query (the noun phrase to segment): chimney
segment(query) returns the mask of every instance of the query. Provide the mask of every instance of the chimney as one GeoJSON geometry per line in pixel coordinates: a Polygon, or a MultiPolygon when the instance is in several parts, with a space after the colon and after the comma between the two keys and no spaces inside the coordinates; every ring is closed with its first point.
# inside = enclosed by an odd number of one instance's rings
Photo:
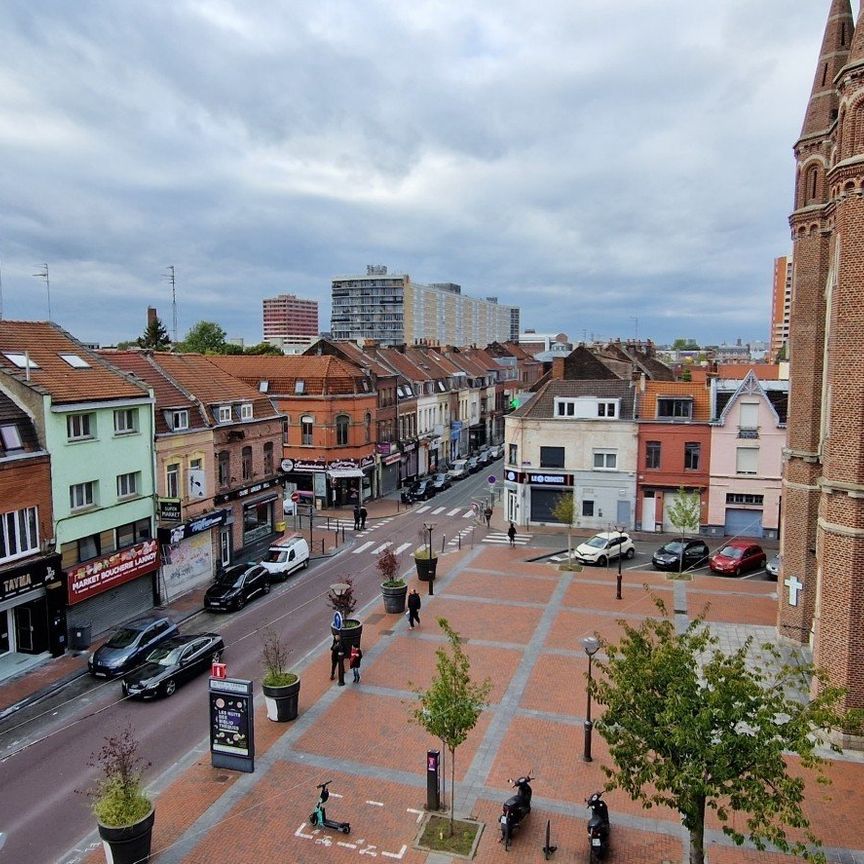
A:
{"type": "Polygon", "coordinates": [[[157,312],[156,307],[148,306],[147,311],[147,326],[150,327],[154,325],[157,318],[157,312]]]}
{"type": "Polygon", "coordinates": [[[552,379],[564,380],[565,376],[565,357],[554,357],[552,363],[552,379]]]}

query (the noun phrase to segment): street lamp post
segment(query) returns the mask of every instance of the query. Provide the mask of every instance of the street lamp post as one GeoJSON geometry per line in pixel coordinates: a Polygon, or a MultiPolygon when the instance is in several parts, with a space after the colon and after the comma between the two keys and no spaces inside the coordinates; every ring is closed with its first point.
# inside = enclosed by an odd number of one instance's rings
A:
{"type": "MultiPolygon", "coordinates": [[[[430,567],[433,562],[432,556],[433,554],[432,547],[432,533],[435,523],[428,523],[424,522],[424,529],[427,533],[428,540],[427,545],[428,560],[430,561],[430,567]]],[[[428,580],[428,596],[434,596],[434,591],[433,585],[434,581],[434,574],[433,577],[428,580]]]]}
{"type": "MultiPolygon", "coordinates": [[[[619,543],[619,553],[617,561],[616,595],[616,599],[621,600],[622,598],[622,557],[623,557],[619,543]]],[[[619,534],[623,533],[623,526],[618,529],[619,534]]]]}
{"type": "Polygon", "coordinates": [[[591,717],[591,696],[592,674],[592,665],[593,657],[599,649],[600,645],[599,641],[595,636],[584,637],[581,641],[584,649],[588,657],[588,679],[586,691],[587,698],[586,715],[584,726],[584,740],[583,761],[588,762],[592,761],[591,747],[592,741],[592,733],[593,725],[591,717]]]}

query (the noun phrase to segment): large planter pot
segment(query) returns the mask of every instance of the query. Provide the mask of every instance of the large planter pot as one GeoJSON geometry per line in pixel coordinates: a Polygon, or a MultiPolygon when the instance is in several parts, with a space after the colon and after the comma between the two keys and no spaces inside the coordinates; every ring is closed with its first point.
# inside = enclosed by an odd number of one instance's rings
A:
{"type": "Polygon", "coordinates": [[[151,807],[150,813],[134,825],[119,827],[108,826],[98,821],[98,829],[105,851],[106,861],[110,864],[140,864],[149,860],[151,848],[152,831],[155,818],[155,810],[151,807]]]}
{"type": "Polygon", "coordinates": [[[433,581],[436,577],[437,557],[431,558],[415,558],[415,563],[417,571],[418,579],[425,582],[433,581]]]}
{"type": "Polygon", "coordinates": [[[262,685],[267,711],[268,720],[278,722],[285,722],[293,720],[298,716],[300,684],[299,676],[294,683],[281,686],[262,685]]]}
{"type": "Polygon", "coordinates": [[[350,649],[352,645],[360,646],[362,634],[362,623],[355,619],[344,619],[342,628],[338,630],[331,626],[331,633],[334,635],[339,632],[344,647],[346,662],[350,653],[350,649]],[[345,626],[352,624],[356,626],[345,626]]]}
{"type": "Polygon", "coordinates": [[[385,613],[398,614],[404,613],[406,608],[407,584],[393,587],[382,584],[381,589],[384,602],[385,613]]]}

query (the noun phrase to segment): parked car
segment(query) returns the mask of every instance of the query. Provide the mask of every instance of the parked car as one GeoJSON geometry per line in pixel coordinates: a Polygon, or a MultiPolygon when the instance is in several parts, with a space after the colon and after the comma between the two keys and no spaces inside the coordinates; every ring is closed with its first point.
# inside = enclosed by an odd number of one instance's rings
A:
{"type": "Polygon", "coordinates": [[[296,515],[297,511],[297,506],[295,502],[291,499],[290,495],[283,498],[283,515],[287,516],[291,516],[296,515]]]}
{"type": "Polygon", "coordinates": [[[432,484],[432,480],[427,478],[416,482],[406,489],[402,489],[401,498],[402,502],[406,504],[411,504],[420,501],[427,500],[432,497],[436,492],[432,484]]]}
{"type": "Polygon", "coordinates": [[[458,459],[454,461],[453,465],[447,472],[450,479],[456,481],[464,479],[468,476],[467,459],[458,459]]]}
{"type": "Polygon", "coordinates": [[[267,595],[270,591],[270,574],[265,568],[258,564],[250,566],[248,563],[229,567],[217,575],[215,581],[206,591],[204,597],[204,608],[214,610],[229,611],[242,609],[249,600],[259,595],[267,595]]]}
{"type": "Polygon", "coordinates": [[[683,541],[677,540],[668,542],[655,552],[652,558],[653,568],[660,570],[687,570],[706,565],[710,553],[707,545],[704,541],[696,539],[688,539],[683,541]]]}
{"type": "Polygon", "coordinates": [[[503,456],[503,445],[499,444],[491,445],[489,449],[493,460],[497,460],[503,456]]]}
{"type": "Polygon", "coordinates": [[[434,475],[431,481],[436,493],[442,491],[449,489],[452,485],[449,477],[447,473],[439,473],[434,475]]]}
{"type": "Polygon", "coordinates": [[[720,574],[738,576],[749,570],[761,569],[766,566],[767,557],[761,546],[745,539],[737,539],[730,541],[717,552],[710,556],[709,565],[711,570],[720,574]]]}
{"type": "Polygon", "coordinates": [[[488,448],[482,448],[476,455],[479,465],[484,466],[488,464],[493,461],[493,457],[490,449],[488,448]]]}
{"type": "Polygon", "coordinates": [[[210,668],[213,660],[221,655],[224,645],[222,637],[214,632],[172,637],[149,653],[144,664],[124,677],[121,685],[124,696],[145,699],[161,696],[170,697],[179,685],[210,668]]]}
{"type": "Polygon", "coordinates": [[[112,678],[124,674],[139,664],[156,645],[178,634],[178,627],[167,617],[150,615],[138,618],[117,629],[107,641],[89,656],[88,669],[91,675],[100,678],[112,678]]]}
{"type": "Polygon", "coordinates": [[[780,555],[778,554],[772,557],[765,565],[766,573],[772,581],[777,581],[780,567],[780,555]]]}
{"type": "Polygon", "coordinates": [[[282,539],[270,546],[269,550],[260,564],[269,574],[270,581],[284,581],[292,573],[300,567],[308,568],[310,558],[310,549],[307,541],[303,536],[296,535],[282,539]]]}
{"type": "Polygon", "coordinates": [[[477,472],[481,467],[480,463],[477,458],[472,456],[466,460],[466,468],[469,474],[473,474],[477,472]]]}
{"type": "Polygon", "coordinates": [[[574,551],[574,558],[582,563],[604,566],[610,561],[622,556],[631,560],[635,554],[635,548],[632,540],[629,535],[623,532],[600,532],[588,540],[578,545],[574,551]]]}

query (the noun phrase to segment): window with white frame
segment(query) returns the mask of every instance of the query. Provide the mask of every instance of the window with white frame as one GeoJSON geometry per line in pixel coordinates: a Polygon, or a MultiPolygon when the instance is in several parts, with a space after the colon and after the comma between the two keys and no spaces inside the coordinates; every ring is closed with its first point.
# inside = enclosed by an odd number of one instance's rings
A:
{"type": "Polygon", "coordinates": [[[756,475],[758,470],[758,448],[746,447],[740,447],[736,449],[736,473],[748,475],[756,475]]]}
{"type": "Polygon", "coordinates": [[[139,484],[139,472],[131,472],[117,475],[116,481],[117,487],[117,494],[118,498],[130,497],[138,494],[139,484]]]}
{"type": "Polygon", "coordinates": [[[594,470],[617,470],[617,451],[607,450],[593,450],[593,466],[594,470]]]}
{"type": "Polygon", "coordinates": [[[739,427],[742,429],[752,430],[758,428],[759,403],[741,402],[739,412],[739,427]]]}
{"type": "Polygon", "coordinates": [[[219,423],[230,422],[232,419],[232,410],[230,405],[226,406],[219,406],[218,411],[217,418],[219,423]]]}
{"type": "Polygon", "coordinates": [[[0,533],[0,560],[7,560],[31,553],[39,549],[38,519],[36,506],[4,513],[0,522],[2,526],[0,533]]]}
{"type": "Polygon", "coordinates": [[[301,379],[297,379],[295,382],[295,387],[294,389],[295,395],[301,395],[305,393],[305,381],[301,379]]]}
{"type": "Polygon", "coordinates": [[[23,445],[19,430],[17,426],[13,424],[8,424],[0,426],[0,440],[5,451],[9,452],[23,449],[23,445]]]}
{"type": "Polygon", "coordinates": [[[617,400],[608,400],[604,401],[599,401],[597,405],[597,416],[600,417],[612,418],[617,416],[617,400]]]}
{"type": "Polygon", "coordinates": [[[241,420],[249,420],[253,419],[253,405],[250,403],[242,403],[240,407],[240,416],[241,420]]]}
{"type": "Polygon", "coordinates": [[[170,463],[166,465],[166,497],[171,498],[180,498],[180,463],[170,463]]]}
{"type": "Polygon", "coordinates": [[[119,409],[114,411],[114,432],[118,435],[133,433],[137,431],[138,412],[138,408],[127,408],[125,409],[119,409]]]}
{"type": "Polygon", "coordinates": [[[301,445],[312,445],[313,441],[313,431],[314,421],[312,415],[303,415],[300,420],[301,426],[301,445]]]}
{"type": "Polygon", "coordinates": [[[74,414],[67,416],[67,437],[69,441],[84,440],[93,438],[95,423],[93,414],[74,414]]]}
{"type": "Polygon", "coordinates": [[[89,481],[82,483],[74,484],[69,487],[70,497],[70,508],[73,510],[94,506],[95,502],[95,493],[96,481],[89,481]]]}
{"type": "Polygon", "coordinates": [[[188,409],[178,409],[170,412],[170,423],[172,431],[181,431],[189,428],[189,413],[188,409]]]}

